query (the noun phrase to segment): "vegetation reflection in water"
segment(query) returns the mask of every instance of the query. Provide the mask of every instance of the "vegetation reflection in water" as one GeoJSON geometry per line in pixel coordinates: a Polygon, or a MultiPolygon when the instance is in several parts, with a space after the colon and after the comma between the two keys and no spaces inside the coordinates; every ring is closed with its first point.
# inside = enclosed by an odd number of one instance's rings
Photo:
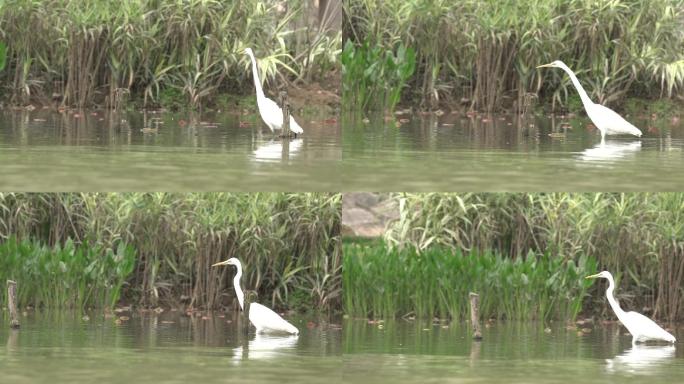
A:
{"type": "Polygon", "coordinates": [[[443,190],[476,191],[512,190],[517,191],[566,191],[605,190],[607,186],[612,190],[630,191],[643,190],[650,191],[683,189],[684,170],[681,166],[684,143],[684,122],[676,118],[652,119],[641,115],[628,118],[645,132],[642,138],[626,136],[610,137],[602,144],[599,134],[585,116],[547,116],[487,115],[457,113],[416,115],[406,111],[399,111],[400,115],[363,117],[355,114],[344,115],[342,123],[345,188],[351,190],[397,191],[426,191],[443,190]]]}
{"type": "Polygon", "coordinates": [[[196,190],[200,185],[203,190],[274,190],[329,190],[337,181],[336,167],[341,159],[341,135],[335,118],[328,115],[299,114],[301,122],[306,128],[306,134],[294,140],[284,141],[269,131],[257,114],[244,115],[236,112],[192,114],[130,112],[117,114],[101,111],[66,111],[62,113],[41,110],[30,112],[5,112],[0,114],[0,170],[2,187],[7,190],[79,190],[196,190]]]}
{"type": "Polygon", "coordinates": [[[364,320],[349,320],[344,323],[344,367],[349,383],[361,380],[377,382],[498,382],[529,383],[567,382],[606,383],[642,382],[647,379],[651,382],[676,382],[684,372],[684,354],[670,345],[642,345],[632,348],[629,336],[623,335],[624,329],[615,324],[596,324],[583,332],[572,326],[559,323],[548,325],[531,322],[489,322],[483,332],[483,340],[479,342],[472,341],[470,328],[462,323],[438,323],[400,320],[377,323],[364,320]]]}
{"type": "Polygon", "coordinates": [[[90,320],[85,320],[80,314],[59,312],[39,313],[30,312],[22,318],[22,330],[14,331],[4,327],[0,327],[0,339],[7,347],[0,349],[0,367],[3,373],[3,382],[22,383],[89,382],[161,382],[170,383],[239,381],[243,383],[271,381],[281,381],[284,377],[299,382],[319,382],[327,378],[334,379],[341,377],[341,327],[319,319],[296,319],[302,331],[299,337],[274,337],[244,333],[239,330],[243,318],[235,313],[210,313],[203,316],[189,316],[175,312],[165,313],[161,315],[132,313],[129,320],[121,322],[109,315],[90,314],[90,320]]]}

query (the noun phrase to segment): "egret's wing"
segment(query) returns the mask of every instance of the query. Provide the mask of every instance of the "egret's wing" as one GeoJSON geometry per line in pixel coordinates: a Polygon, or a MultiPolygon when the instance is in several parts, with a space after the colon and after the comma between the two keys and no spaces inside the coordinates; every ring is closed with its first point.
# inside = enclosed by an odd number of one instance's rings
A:
{"type": "Polygon", "coordinates": [[[638,136],[641,136],[642,132],[636,127],[630,123],[618,114],[609,108],[599,104],[593,104],[587,111],[589,116],[596,126],[605,130],[607,134],[630,134],[638,136]]]}
{"type": "Polygon", "coordinates": [[[627,329],[633,334],[637,334],[645,338],[665,340],[674,340],[674,337],[649,318],[639,313],[631,311],[626,313],[627,316],[625,322],[629,324],[624,324],[627,329]]]}
{"type": "MultiPolygon", "coordinates": [[[[261,116],[265,123],[272,129],[278,130],[282,129],[283,122],[282,115],[282,109],[272,100],[266,97],[259,106],[261,116]]],[[[299,134],[303,133],[303,129],[301,127],[290,114],[290,130],[295,133],[299,134]]]]}
{"type": "Polygon", "coordinates": [[[264,98],[260,104],[258,105],[261,116],[266,125],[272,130],[277,130],[282,128],[282,111],[280,107],[272,100],[268,98],[264,98]]]}
{"type": "Polygon", "coordinates": [[[301,126],[296,122],[292,116],[291,114],[290,117],[290,130],[295,133],[298,134],[302,134],[303,132],[303,130],[301,126]]]}
{"type": "Polygon", "coordinates": [[[251,303],[249,311],[249,319],[254,324],[258,331],[275,332],[282,332],[295,334],[299,333],[298,329],[288,322],[275,312],[268,308],[258,303],[251,303]]]}

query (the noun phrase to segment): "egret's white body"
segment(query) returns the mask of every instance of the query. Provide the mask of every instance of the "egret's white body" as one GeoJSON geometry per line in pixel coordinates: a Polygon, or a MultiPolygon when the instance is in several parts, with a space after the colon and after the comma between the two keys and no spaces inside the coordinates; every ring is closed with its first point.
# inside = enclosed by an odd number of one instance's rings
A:
{"type": "MultiPolygon", "coordinates": [[[[283,125],[283,116],[282,109],[272,100],[266,97],[265,96],[259,78],[257,64],[251,48],[246,48],[245,52],[251,58],[253,76],[256,92],[258,109],[261,117],[264,122],[272,131],[281,130],[283,125]]],[[[302,134],[303,130],[290,114],[290,131],[296,134],[302,134]]]]}
{"type": "MultiPolygon", "coordinates": [[[[281,333],[298,334],[299,330],[294,326],[285,320],[275,312],[267,307],[257,303],[251,303],[249,310],[248,317],[251,323],[255,326],[257,333],[281,333]]],[[[229,265],[233,265],[237,268],[237,272],[233,280],[234,288],[240,307],[244,312],[244,294],[240,286],[240,281],[242,274],[242,269],[240,261],[235,257],[211,266],[229,265]]]]}
{"type": "Polygon", "coordinates": [[[605,293],[610,305],[621,323],[625,326],[632,336],[632,344],[649,340],[663,340],[673,343],[677,341],[674,336],[662,328],[652,320],[641,314],[633,311],[627,312],[622,310],[613,295],[614,287],[614,280],[611,273],[607,271],[603,271],[598,274],[586,277],[589,278],[606,278],[609,282],[609,286],[605,293]]]}
{"type": "Polygon", "coordinates": [[[602,140],[604,140],[606,135],[610,135],[629,134],[641,137],[642,133],[639,129],[627,121],[618,114],[609,108],[599,104],[593,103],[580,83],[572,70],[566,64],[558,60],[551,63],[539,66],[536,68],[547,67],[551,67],[560,68],[570,76],[572,82],[579,94],[583,105],[587,114],[594,124],[600,131],[602,140]]]}

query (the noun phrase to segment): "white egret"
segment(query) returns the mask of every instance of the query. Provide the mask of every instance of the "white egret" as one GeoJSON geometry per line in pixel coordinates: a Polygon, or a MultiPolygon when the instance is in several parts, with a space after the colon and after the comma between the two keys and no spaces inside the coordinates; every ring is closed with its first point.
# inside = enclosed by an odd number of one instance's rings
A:
{"type": "MultiPolygon", "coordinates": [[[[265,124],[270,128],[273,133],[276,130],[281,130],[283,125],[283,120],[282,109],[272,100],[266,97],[265,96],[259,78],[257,64],[251,48],[246,48],[245,53],[251,58],[253,76],[255,87],[256,88],[257,104],[260,115],[265,124]]],[[[290,131],[294,133],[295,135],[304,133],[302,129],[290,114],[290,131]]]]}
{"type": "Polygon", "coordinates": [[[614,287],[614,280],[611,273],[607,271],[602,271],[600,273],[586,277],[587,279],[604,278],[610,282],[606,292],[606,296],[610,305],[621,323],[625,326],[632,336],[632,344],[635,345],[639,342],[650,340],[664,340],[672,343],[676,342],[676,338],[662,328],[652,320],[642,314],[632,311],[628,312],[624,312],[620,307],[613,295],[614,287]]]}
{"type": "Polygon", "coordinates": [[[629,134],[641,137],[642,133],[639,129],[627,121],[614,111],[600,104],[593,103],[579,82],[573,71],[569,69],[566,64],[559,60],[547,64],[538,66],[537,68],[548,67],[562,68],[570,77],[573,84],[577,90],[587,114],[594,124],[600,131],[602,140],[604,140],[606,135],[610,135],[629,134]]]}
{"type": "MultiPolygon", "coordinates": [[[[258,303],[251,303],[249,310],[248,317],[251,323],[255,326],[257,333],[281,333],[298,334],[299,330],[294,326],[285,320],[275,312],[268,308],[258,303]]],[[[244,312],[244,294],[240,286],[240,281],[242,274],[242,269],[240,261],[236,258],[229,258],[231,259],[211,265],[214,267],[224,265],[232,265],[236,267],[237,271],[233,281],[235,291],[240,307],[244,312]]]]}

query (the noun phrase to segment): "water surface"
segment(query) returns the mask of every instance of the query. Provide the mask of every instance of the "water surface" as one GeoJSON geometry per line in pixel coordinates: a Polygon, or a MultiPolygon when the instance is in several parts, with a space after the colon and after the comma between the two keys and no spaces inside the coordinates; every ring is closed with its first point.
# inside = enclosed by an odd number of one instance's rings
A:
{"type": "Polygon", "coordinates": [[[422,115],[375,116],[364,120],[362,116],[345,116],[342,123],[345,190],[398,191],[667,191],[684,189],[684,122],[677,119],[653,119],[635,116],[628,119],[643,130],[643,137],[623,136],[608,136],[605,143],[601,143],[600,135],[585,116],[533,116],[522,118],[518,116],[449,114],[438,116],[422,115]]]}
{"type": "Polygon", "coordinates": [[[132,314],[130,319],[117,324],[114,319],[92,314],[88,322],[73,314],[29,314],[21,319],[21,329],[17,331],[8,329],[5,320],[0,328],[0,342],[6,346],[0,349],[0,370],[3,383],[134,383],[153,382],[176,383],[251,383],[276,382],[319,383],[325,379],[337,380],[341,375],[341,329],[312,319],[291,319],[301,332],[299,336],[273,336],[255,335],[253,329],[248,335],[240,331],[240,319],[215,315],[190,317],[176,313],[165,314],[161,316],[132,314]]]}
{"type": "MultiPolygon", "coordinates": [[[[401,383],[650,383],[680,383],[684,374],[684,349],[665,344],[641,345],[635,348],[631,344],[631,337],[623,335],[624,329],[615,324],[594,326],[591,332],[579,334],[577,330],[568,330],[565,325],[552,325],[512,323],[495,323],[483,330],[483,341],[474,342],[467,327],[462,324],[418,323],[398,320],[379,325],[353,319],[344,324],[344,369],[346,382],[401,383]]],[[[681,338],[684,332],[674,333],[681,338]]]]}
{"type": "Polygon", "coordinates": [[[330,115],[297,116],[298,121],[304,128],[305,134],[291,141],[283,140],[272,134],[256,114],[247,115],[232,112],[199,114],[138,112],[112,113],[105,111],[59,111],[49,110],[21,111],[0,110],[0,190],[11,191],[197,191],[225,190],[238,191],[333,191],[338,182],[336,170],[341,159],[341,136],[337,120],[330,115]]]}

